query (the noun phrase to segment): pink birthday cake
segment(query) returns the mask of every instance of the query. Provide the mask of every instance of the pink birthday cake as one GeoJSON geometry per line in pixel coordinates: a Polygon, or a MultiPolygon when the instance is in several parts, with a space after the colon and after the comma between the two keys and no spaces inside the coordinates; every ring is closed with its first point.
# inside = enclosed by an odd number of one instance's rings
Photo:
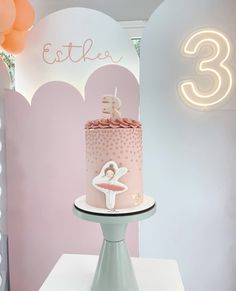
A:
{"type": "Polygon", "coordinates": [[[89,205],[99,208],[106,208],[110,210],[135,207],[143,201],[142,163],[142,128],[140,122],[129,118],[104,118],[86,122],[85,126],[86,138],[86,161],[87,167],[86,196],[86,200],[89,205]]]}

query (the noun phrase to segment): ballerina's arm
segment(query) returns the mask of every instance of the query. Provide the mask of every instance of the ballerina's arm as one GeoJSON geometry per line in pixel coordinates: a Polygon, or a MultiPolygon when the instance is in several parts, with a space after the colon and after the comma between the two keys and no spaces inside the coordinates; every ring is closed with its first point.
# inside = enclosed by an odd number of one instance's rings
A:
{"type": "Polygon", "coordinates": [[[114,178],[117,182],[119,179],[120,178],[125,175],[128,171],[128,169],[124,167],[122,167],[118,169],[114,178]]]}

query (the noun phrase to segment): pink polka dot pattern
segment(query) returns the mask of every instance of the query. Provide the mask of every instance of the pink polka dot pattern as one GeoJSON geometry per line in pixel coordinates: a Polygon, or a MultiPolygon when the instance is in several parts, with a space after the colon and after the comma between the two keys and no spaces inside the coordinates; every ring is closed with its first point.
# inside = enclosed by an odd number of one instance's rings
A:
{"type": "Polygon", "coordinates": [[[92,180],[101,170],[104,164],[109,161],[115,161],[119,167],[125,167],[129,170],[124,176],[119,179],[120,182],[125,184],[128,186],[128,190],[120,194],[117,194],[115,207],[116,209],[133,207],[139,205],[143,200],[142,162],[142,128],[108,128],[104,129],[85,129],[86,139],[86,158],[87,168],[86,195],[87,203],[93,206],[101,208],[105,208],[105,195],[101,192],[92,186],[92,180]]]}

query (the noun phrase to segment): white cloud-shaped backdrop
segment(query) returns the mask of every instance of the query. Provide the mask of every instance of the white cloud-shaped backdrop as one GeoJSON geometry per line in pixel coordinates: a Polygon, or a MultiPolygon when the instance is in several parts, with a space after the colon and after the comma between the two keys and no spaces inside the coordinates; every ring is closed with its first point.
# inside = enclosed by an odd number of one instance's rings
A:
{"type": "MultiPolygon", "coordinates": [[[[115,21],[110,17],[98,11],[85,8],[74,7],[58,11],[40,20],[30,32],[26,42],[26,49],[16,58],[16,90],[23,95],[30,102],[35,91],[43,84],[50,81],[62,81],[67,82],[77,88],[83,97],[86,83],[90,75],[97,69],[102,66],[110,64],[116,64],[124,67],[131,71],[138,80],[139,78],[139,60],[131,41],[118,22],[115,21]]],[[[112,92],[106,92],[111,94],[112,92]]]]}

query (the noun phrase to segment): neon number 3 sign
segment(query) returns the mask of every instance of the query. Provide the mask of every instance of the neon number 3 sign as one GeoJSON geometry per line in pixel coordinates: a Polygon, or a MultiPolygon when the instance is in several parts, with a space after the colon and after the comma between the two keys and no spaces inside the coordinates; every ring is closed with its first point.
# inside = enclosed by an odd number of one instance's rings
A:
{"type": "Polygon", "coordinates": [[[232,88],[232,74],[226,63],[230,55],[230,44],[227,38],[220,32],[213,30],[201,30],[193,33],[183,44],[183,55],[187,57],[198,57],[200,54],[202,49],[210,48],[210,52],[207,56],[199,57],[202,59],[196,62],[196,69],[198,76],[196,76],[195,80],[185,80],[179,84],[179,89],[181,97],[187,104],[196,109],[205,110],[212,109],[225,100],[229,94],[232,88]],[[204,88],[199,86],[202,80],[199,77],[207,76],[211,78],[210,88],[204,88]]]}

